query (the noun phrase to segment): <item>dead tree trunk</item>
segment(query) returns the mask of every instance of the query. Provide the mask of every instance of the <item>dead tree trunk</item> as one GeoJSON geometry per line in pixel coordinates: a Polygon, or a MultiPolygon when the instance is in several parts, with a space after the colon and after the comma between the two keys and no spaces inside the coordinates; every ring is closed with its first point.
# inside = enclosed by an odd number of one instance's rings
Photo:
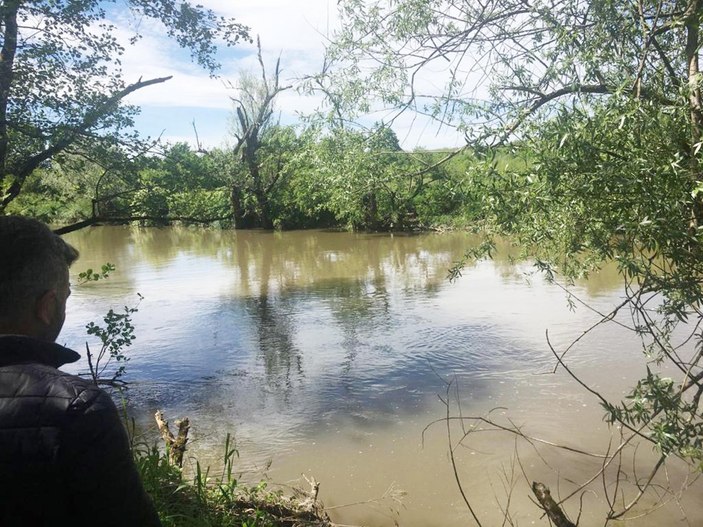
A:
{"type": "MultiPolygon", "coordinates": [[[[262,149],[262,139],[270,128],[270,122],[274,107],[274,100],[280,92],[290,89],[292,85],[280,86],[280,57],[276,64],[273,78],[268,80],[262,56],[260,41],[257,37],[258,59],[261,70],[261,79],[255,80],[243,74],[239,84],[240,97],[231,99],[235,103],[236,129],[234,133],[237,142],[233,149],[233,156],[239,156],[248,173],[245,185],[240,181],[233,181],[233,194],[232,205],[236,207],[235,191],[252,196],[256,203],[255,211],[246,211],[253,216],[248,222],[243,221],[238,223],[235,218],[235,228],[249,228],[252,222],[266,229],[273,228],[270,194],[273,190],[279,175],[278,173],[264,180],[261,168],[260,153],[262,149]]],[[[233,211],[236,217],[237,210],[233,211]]]]}

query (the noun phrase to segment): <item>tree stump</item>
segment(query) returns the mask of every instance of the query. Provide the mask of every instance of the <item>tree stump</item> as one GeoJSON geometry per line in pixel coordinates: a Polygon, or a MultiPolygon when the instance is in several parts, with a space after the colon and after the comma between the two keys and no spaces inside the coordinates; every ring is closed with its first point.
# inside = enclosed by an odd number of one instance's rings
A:
{"type": "Polygon", "coordinates": [[[156,422],[162,437],[166,445],[169,456],[169,461],[178,467],[182,467],[184,454],[186,450],[186,444],[188,440],[189,420],[187,417],[181,420],[176,420],[175,423],[178,428],[177,437],[170,431],[168,421],[165,419],[162,411],[157,410],[155,417],[156,422]]]}

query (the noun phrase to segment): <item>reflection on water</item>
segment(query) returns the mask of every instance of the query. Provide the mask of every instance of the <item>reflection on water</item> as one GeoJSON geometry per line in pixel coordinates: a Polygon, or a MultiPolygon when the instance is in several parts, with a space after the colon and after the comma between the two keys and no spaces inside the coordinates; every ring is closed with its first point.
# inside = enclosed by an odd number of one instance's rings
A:
{"type": "MultiPolygon", "coordinates": [[[[564,346],[594,319],[586,309],[570,313],[564,292],[534,276],[528,281],[529,263],[514,263],[515,250],[502,246],[494,261],[474,263],[454,285],[447,282],[447,270],[476,239],[462,233],[403,236],[312,231],[279,233],[99,227],[66,236],[82,252],[74,273],[112,261],[118,269],[107,282],[74,286],[62,342],[78,350],[84,349],[84,325],[112,307],[134,303],[137,291],[145,297],[135,318],[137,336],[127,374],[134,386],[128,403],[145,424],[158,407],[173,417],[189,415],[194,426],[193,447],[206,456],[218,449],[226,432],[235,432],[244,470],[274,460],[270,475],[277,481],[295,479],[304,471],[322,481],[323,498],[329,506],[377,498],[393,483],[409,493],[399,516],[388,512],[387,503],[335,509],[339,522],[378,525],[465,525],[468,517],[454,482],[441,427],[431,427],[422,445],[423,427],[444,414],[440,399],[449,378],[459,385],[463,412],[474,415],[498,406],[509,408],[510,417],[555,440],[570,438],[572,429],[587,443],[601,439],[606,430],[600,423],[600,409],[562,374],[542,375],[554,365],[543,334],[547,328],[555,345],[564,346]]],[[[629,336],[608,328],[582,341],[570,358],[582,374],[606,393],[619,395],[622,381],[638,375],[639,356],[629,336]]],[[[511,438],[480,438],[462,462],[463,477],[489,516],[494,509],[501,471],[513,450],[511,438]]],[[[619,299],[615,273],[605,272],[574,291],[604,310],[619,299]]],[[[523,452],[522,457],[541,476],[534,453],[523,452]]],[[[538,518],[533,505],[524,502],[525,517],[538,518]]]]}

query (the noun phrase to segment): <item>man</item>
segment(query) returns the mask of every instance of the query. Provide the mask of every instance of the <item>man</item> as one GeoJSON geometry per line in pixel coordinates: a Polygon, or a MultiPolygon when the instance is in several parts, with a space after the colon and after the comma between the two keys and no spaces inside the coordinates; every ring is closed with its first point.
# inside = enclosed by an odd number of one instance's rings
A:
{"type": "Polygon", "coordinates": [[[145,494],[131,456],[127,436],[115,406],[108,394],[85,379],[61,372],[57,368],[80,359],[77,353],[55,343],[64,322],[66,301],[70,293],[68,268],[78,256],[78,252],[40,222],[23,217],[0,216],[0,527],[24,526],[160,526],[159,520],[152,503],[145,494]]]}

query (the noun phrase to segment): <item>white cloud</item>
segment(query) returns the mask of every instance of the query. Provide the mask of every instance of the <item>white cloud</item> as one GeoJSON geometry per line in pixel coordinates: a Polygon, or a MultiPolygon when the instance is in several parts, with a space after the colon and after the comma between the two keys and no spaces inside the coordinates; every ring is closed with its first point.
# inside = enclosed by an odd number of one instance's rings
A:
{"type": "MultiPolygon", "coordinates": [[[[223,58],[223,68],[219,73],[220,79],[213,79],[197,65],[191,62],[187,50],[183,50],[165,36],[159,23],[148,20],[141,20],[138,27],[142,37],[135,46],[127,46],[122,61],[123,71],[128,81],[144,78],[174,76],[168,82],[136,92],[128,98],[128,102],[142,106],[185,106],[229,109],[232,92],[225,85],[224,79],[235,82],[240,71],[247,70],[259,73],[255,45],[241,44],[235,47],[236,58],[223,58]]],[[[228,6],[223,8],[222,2],[211,1],[204,4],[222,15],[231,16],[252,26],[252,34],[260,33],[264,61],[270,75],[276,61],[281,56],[282,83],[291,83],[296,79],[319,70],[324,51],[323,38],[315,31],[320,28],[311,19],[328,9],[335,10],[327,0],[318,0],[306,3],[304,9],[299,3],[267,1],[237,3],[236,7],[228,6]]],[[[285,110],[293,115],[297,111],[309,111],[312,105],[306,101],[298,104],[290,94],[286,94],[285,110]]],[[[126,16],[119,21],[119,35],[124,42],[134,34],[134,21],[126,16]]]]}
{"type": "Polygon", "coordinates": [[[250,27],[252,36],[260,35],[263,49],[275,54],[281,51],[292,52],[304,51],[310,53],[323,52],[324,35],[330,35],[337,22],[337,0],[313,0],[297,1],[275,0],[248,0],[226,3],[220,0],[204,0],[201,4],[224,16],[231,17],[250,27]]]}
{"type": "MultiPolygon", "coordinates": [[[[156,135],[165,129],[169,139],[193,142],[192,119],[196,119],[203,143],[211,147],[220,145],[227,133],[226,116],[232,108],[230,97],[237,93],[227,88],[224,81],[236,82],[240,71],[247,70],[259,75],[255,44],[242,43],[221,51],[220,58],[223,65],[218,78],[214,78],[192,61],[188,52],[166,37],[160,23],[146,19],[138,21],[141,40],[134,46],[127,46],[122,62],[122,68],[127,81],[172,75],[171,80],[159,85],[151,86],[130,95],[127,101],[159,115],[155,122],[140,121],[139,126],[145,134],[156,135]],[[221,110],[223,118],[212,119],[212,110],[221,110]],[[209,112],[208,117],[198,116],[198,109],[209,112]],[[172,116],[166,111],[155,111],[159,109],[173,108],[172,116]],[[184,118],[184,107],[192,117],[184,118]]],[[[251,27],[252,36],[260,35],[264,61],[270,77],[279,55],[281,59],[281,83],[294,85],[298,79],[319,71],[323,62],[325,42],[338,23],[336,0],[308,0],[301,2],[278,0],[248,0],[233,2],[218,0],[199,0],[206,7],[212,9],[219,15],[231,17],[251,27]]],[[[425,147],[431,148],[462,145],[462,137],[446,128],[438,129],[438,125],[425,117],[403,114],[394,121],[393,127],[405,148],[425,147]]],[[[297,123],[299,114],[309,114],[316,110],[323,101],[321,97],[304,97],[291,90],[280,94],[276,102],[276,109],[283,124],[297,123]]],[[[419,90],[432,92],[441,89],[449,74],[446,70],[432,72],[428,78],[419,77],[419,90]]],[[[126,14],[116,23],[123,41],[134,35],[135,20],[126,14]]],[[[391,116],[378,114],[370,117],[367,121],[388,120],[391,116]]]]}

